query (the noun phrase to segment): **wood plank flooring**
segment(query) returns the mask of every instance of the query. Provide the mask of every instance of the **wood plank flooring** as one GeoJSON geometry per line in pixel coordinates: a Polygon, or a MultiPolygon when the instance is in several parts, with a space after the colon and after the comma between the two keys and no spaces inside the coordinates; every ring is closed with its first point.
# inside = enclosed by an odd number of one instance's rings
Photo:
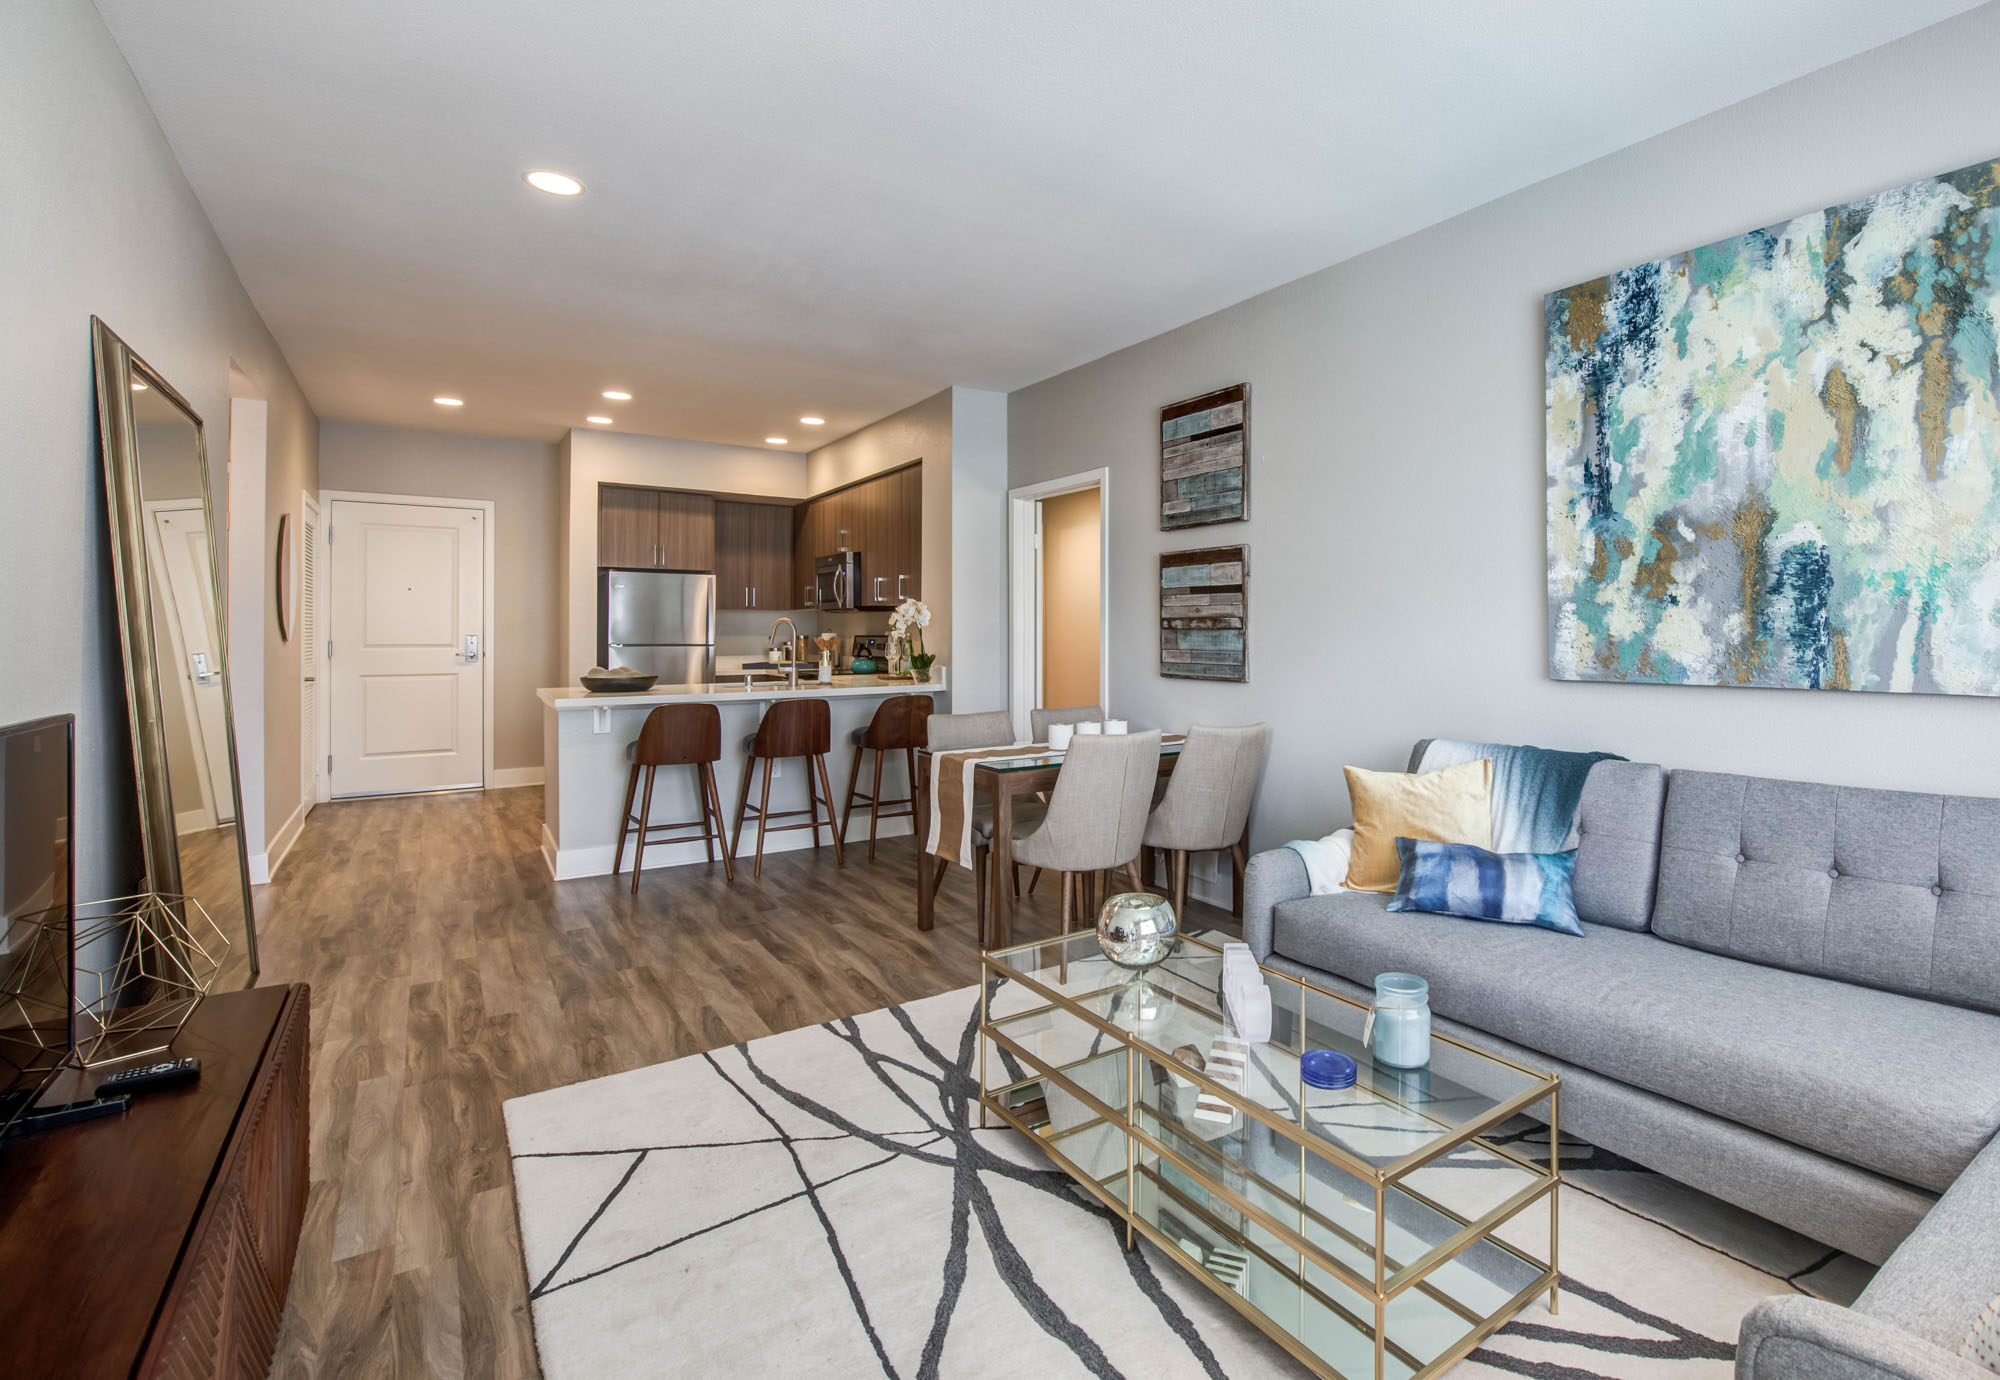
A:
{"type": "MultiPolygon", "coordinates": [[[[954,868],[940,895],[939,925],[928,935],[915,930],[911,839],[885,841],[871,866],[861,848],[837,871],[830,850],[768,855],[762,881],[725,884],[719,865],[649,871],[634,898],[627,878],[551,883],[539,853],[540,788],[321,804],[258,906],[264,983],[311,982],[313,991],[311,1190],[302,1241],[272,1376],[287,1380],[315,1377],[524,1377],[537,1375],[501,1112],[504,1099],[950,990],[977,980],[970,873],[954,868]]],[[[1055,929],[1055,895],[1024,896],[1019,921],[1024,939],[1055,929]]],[[[248,966],[236,956],[222,986],[243,986],[248,966]]],[[[1201,906],[1197,919],[1226,926],[1225,915],[1201,906]]]]}

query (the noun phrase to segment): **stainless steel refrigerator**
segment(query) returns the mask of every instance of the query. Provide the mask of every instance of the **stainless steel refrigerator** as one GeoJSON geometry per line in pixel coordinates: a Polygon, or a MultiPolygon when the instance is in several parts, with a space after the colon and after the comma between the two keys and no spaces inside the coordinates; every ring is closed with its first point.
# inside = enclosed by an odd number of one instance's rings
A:
{"type": "Polygon", "coordinates": [[[607,667],[623,665],[658,676],[661,685],[704,683],[714,679],[715,578],[712,574],[601,569],[598,592],[598,664],[607,667]]]}

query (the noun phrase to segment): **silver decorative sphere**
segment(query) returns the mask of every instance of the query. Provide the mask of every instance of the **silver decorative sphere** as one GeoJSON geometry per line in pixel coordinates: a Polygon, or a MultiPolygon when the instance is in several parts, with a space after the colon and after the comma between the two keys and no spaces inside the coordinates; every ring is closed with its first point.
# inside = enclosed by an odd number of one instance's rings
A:
{"type": "Polygon", "coordinates": [[[1115,965],[1137,971],[1144,971],[1160,963],[1173,951],[1178,933],[1177,919],[1170,903],[1164,897],[1144,892],[1124,892],[1109,897],[1101,908],[1097,926],[1097,937],[1103,953],[1115,965]]]}

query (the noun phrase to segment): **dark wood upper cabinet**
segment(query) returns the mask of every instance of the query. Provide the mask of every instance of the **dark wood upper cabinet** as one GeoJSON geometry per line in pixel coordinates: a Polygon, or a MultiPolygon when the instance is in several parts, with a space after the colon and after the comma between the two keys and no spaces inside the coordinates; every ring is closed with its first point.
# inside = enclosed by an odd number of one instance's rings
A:
{"type": "Polygon", "coordinates": [[[706,495],[661,490],[659,497],[661,559],[660,568],[687,571],[711,571],[715,569],[716,545],[716,500],[706,495]]]}
{"type": "Polygon", "coordinates": [[[631,568],[656,568],[659,564],[659,508],[657,491],[635,487],[604,485],[599,489],[598,565],[631,568]]]}
{"type": "Polygon", "coordinates": [[[899,603],[902,598],[921,598],[922,537],[923,517],[922,464],[917,464],[900,471],[895,477],[898,482],[897,512],[902,528],[902,539],[900,545],[901,562],[894,574],[899,603]]]}
{"type": "Polygon", "coordinates": [[[802,607],[803,586],[793,591],[793,509],[788,505],[719,501],[715,505],[717,604],[721,609],[769,609],[777,611],[802,607]]]}

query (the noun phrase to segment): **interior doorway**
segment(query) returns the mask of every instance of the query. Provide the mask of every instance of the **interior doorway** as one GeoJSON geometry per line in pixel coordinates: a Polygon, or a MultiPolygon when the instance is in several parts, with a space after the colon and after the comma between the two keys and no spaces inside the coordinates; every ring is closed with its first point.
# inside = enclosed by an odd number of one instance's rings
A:
{"type": "Polygon", "coordinates": [[[1010,674],[1010,703],[1016,736],[1026,739],[1031,708],[1110,703],[1108,616],[1109,604],[1108,471],[1102,469],[1010,490],[1010,614],[1013,661],[1010,674]]]}
{"type": "Polygon", "coordinates": [[[317,624],[327,637],[321,681],[329,702],[326,780],[331,798],[483,788],[492,772],[492,677],[489,671],[492,625],[492,503],[485,501],[323,493],[321,548],[325,566],[317,624]]]}

